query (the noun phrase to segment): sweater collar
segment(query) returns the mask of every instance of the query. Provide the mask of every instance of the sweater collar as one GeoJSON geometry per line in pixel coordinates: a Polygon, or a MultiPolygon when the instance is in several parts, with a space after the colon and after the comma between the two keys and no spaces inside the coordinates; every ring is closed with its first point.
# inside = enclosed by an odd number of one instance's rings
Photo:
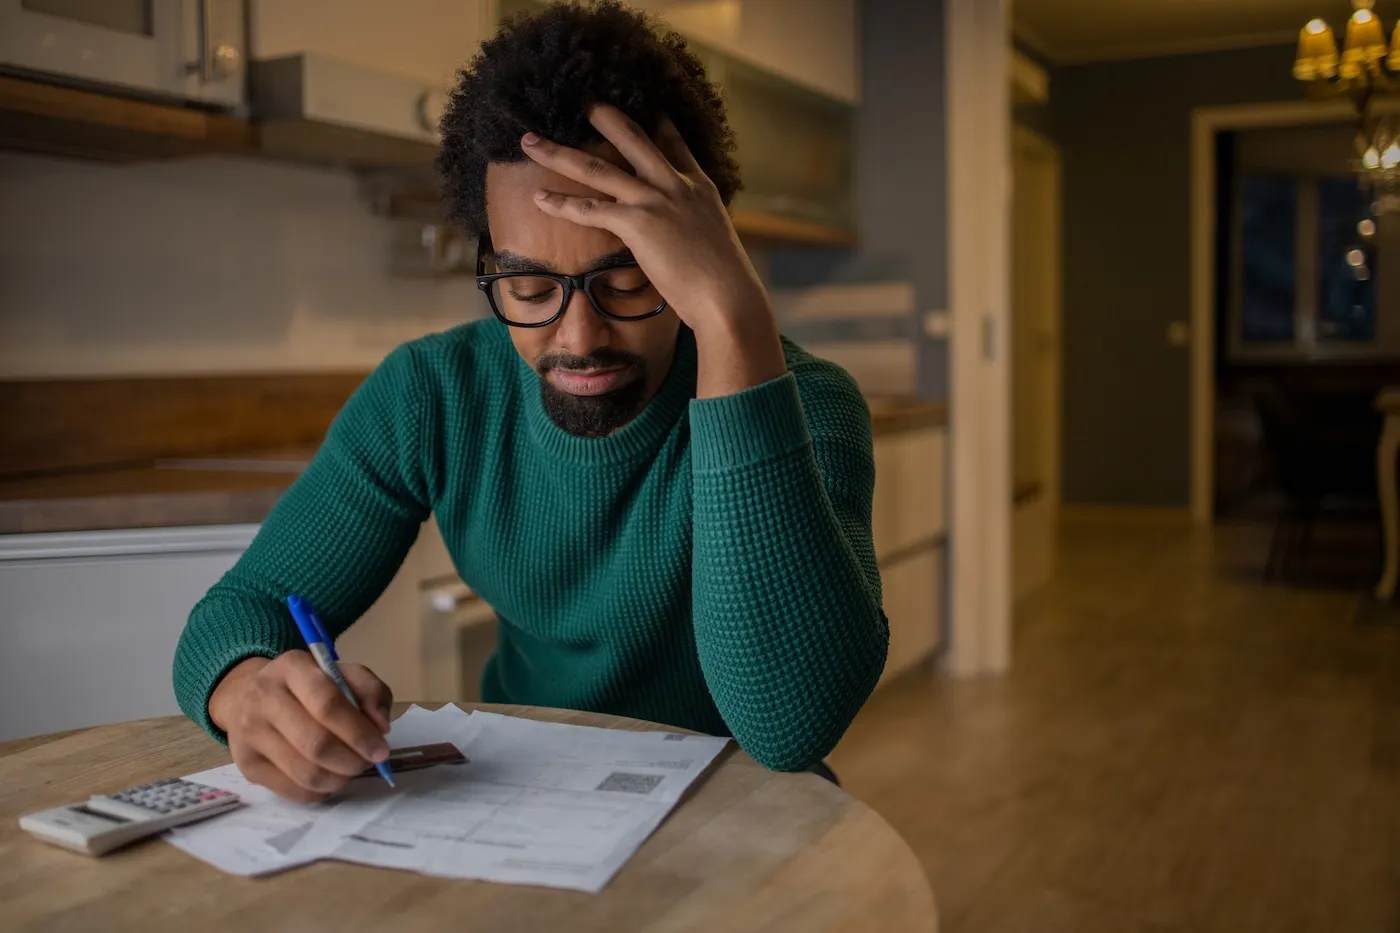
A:
{"type": "Polygon", "coordinates": [[[528,429],[533,439],[547,455],[580,464],[613,464],[641,459],[655,453],[688,407],[696,392],[696,352],[693,333],[682,326],[671,366],[656,394],[635,418],[616,432],[602,438],[589,438],[572,435],[555,424],[544,408],[539,375],[517,354],[520,384],[528,429]]]}

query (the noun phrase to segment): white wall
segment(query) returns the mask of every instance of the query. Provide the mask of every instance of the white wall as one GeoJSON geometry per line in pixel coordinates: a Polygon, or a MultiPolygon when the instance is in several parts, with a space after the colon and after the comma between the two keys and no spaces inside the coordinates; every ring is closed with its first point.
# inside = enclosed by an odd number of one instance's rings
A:
{"type": "Polygon", "coordinates": [[[350,174],[230,158],[212,158],[113,166],[0,153],[0,378],[202,372],[368,369],[400,342],[488,313],[470,276],[445,280],[393,278],[387,274],[394,228],[359,201],[350,174]]]}

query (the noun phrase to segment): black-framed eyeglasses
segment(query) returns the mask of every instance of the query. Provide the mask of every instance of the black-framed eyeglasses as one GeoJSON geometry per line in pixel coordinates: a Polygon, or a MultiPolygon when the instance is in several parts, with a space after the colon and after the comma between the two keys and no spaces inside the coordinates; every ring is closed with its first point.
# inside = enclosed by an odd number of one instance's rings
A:
{"type": "Polygon", "coordinates": [[[583,290],[597,314],[609,319],[626,322],[642,320],[660,314],[667,304],[635,261],[574,276],[562,274],[509,272],[486,274],[486,258],[492,251],[489,239],[484,233],[479,239],[476,283],[485,294],[495,316],[505,324],[515,327],[542,327],[552,324],[562,316],[576,290],[583,290]]]}

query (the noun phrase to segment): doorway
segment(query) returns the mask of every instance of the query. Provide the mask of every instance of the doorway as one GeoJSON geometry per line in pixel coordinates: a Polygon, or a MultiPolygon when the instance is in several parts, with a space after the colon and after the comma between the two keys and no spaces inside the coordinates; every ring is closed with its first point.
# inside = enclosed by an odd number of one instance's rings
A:
{"type": "Polygon", "coordinates": [[[1013,181],[1011,231],[1012,285],[1012,414],[1013,590],[1017,601],[1047,583],[1053,570],[1060,498],[1060,229],[1061,167],[1059,150],[1049,140],[1019,125],[1013,135],[1013,181]]]}

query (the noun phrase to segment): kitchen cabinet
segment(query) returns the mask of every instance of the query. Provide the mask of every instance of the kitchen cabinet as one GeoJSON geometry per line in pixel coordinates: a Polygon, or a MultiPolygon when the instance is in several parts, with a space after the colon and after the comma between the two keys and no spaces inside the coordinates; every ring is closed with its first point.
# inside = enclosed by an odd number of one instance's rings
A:
{"type": "MultiPolygon", "coordinates": [[[[855,83],[857,46],[854,32],[855,8],[848,0],[818,0],[828,16],[816,15],[807,3],[677,3],[672,0],[645,0],[636,4],[660,15],[690,40],[689,45],[723,93],[745,185],[731,206],[736,229],[747,240],[850,248],[856,241],[854,158],[857,89],[855,83]]],[[[545,4],[538,0],[501,0],[501,14],[540,10],[545,4]]]]}
{"type": "MultiPolygon", "coordinates": [[[[732,61],[758,67],[790,84],[800,86],[846,104],[857,104],[860,100],[858,31],[859,21],[858,0],[787,0],[629,0],[629,5],[659,16],[668,26],[690,40],[691,48],[704,58],[707,53],[720,55],[732,61]]],[[[545,5],[545,0],[499,0],[501,17],[524,10],[535,10],[545,5]]]]}
{"type": "Polygon", "coordinates": [[[877,437],[874,447],[876,479],[872,508],[872,523],[877,557],[884,559],[936,542],[945,531],[944,501],[944,475],[946,432],[940,426],[926,429],[897,432],[877,437]]]}
{"type": "Polygon", "coordinates": [[[890,641],[886,666],[881,678],[883,684],[927,662],[939,645],[943,576],[944,549],[940,546],[932,546],[887,563],[881,567],[884,607],[890,626],[890,641]]]}
{"type": "Polygon", "coordinates": [[[172,687],[172,664],[175,647],[191,608],[238,558],[256,533],[256,525],[219,526],[0,536],[0,741],[55,731],[179,713],[172,687]]]}
{"type": "Polygon", "coordinates": [[[393,3],[337,0],[251,0],[249,17],[251,54],[258,59],[270,59],[307,53],[324,56],[386,74],[410,78],[433,88],[448,89],[453,83],[456,71],[475,55],[482,41],[494,31],[497,14],[495,0],[397,0],[393,3]]]}
{"type": "Polygon", "coordinates": [[[453,584],[462,588],[435,522],[429,519],[390,584],[373,606],[337,641],[337,651],[346,659],[362,663],[374,670],[399,699],[439,701],[466,699],[458,694],[460,658],[457,654],[456,633],[450,624],[457,616],[456,603],[445,612],[434,605],[434,599],[452,591],[453,584]]]}
{"type": "MultiPolygon", "coordinates": [[[[258,525],[214,525],[197,527],[0,536],[0,710],[0,741],[36,734],[150,717],[180,714],[171,685],[174,650],[192,607],[236,562],[256,534],[258,525]]],[[[427,529],[382,597],[336,643],[345,659],[369,665],[401,699],[424,699],[431,681],[428,629],[423,624],[421,589],[424,570],[440,566],[441,544],[434,525],[427,529]]]]}
{"type": "Polygon", "coordinates": [[[0,67],[66,81],[105,86],[122,93],[194,102],[212,107],[235,110],[242,107],[246,58],[243,0],[0,0],[0,67]]]}
{"type": "Polygon", "coordinates": [[[680,33],[735,58],[763,68],[791,82],[804,85],[833,98],[853,104],[859,102],[858,0],[807,0],[783,2],[763,0],[632,0],[632,4],[662,16],[680,33]]]}
{"type": "Polygon", "coordinates": [[[819,93],[736,58],[713,50],[699,50],[711,77],[722,86],[744,184],[731,207],[738,216],[747,213],[785,218],[837,231],[855,230],[854,160],[855,108],[848,103],[819,93]]]}
{"type": "Polygon", "coordinates": [[[876,473],[872,510],[872,530],[882,583],[884,609],[890,625],[890,647],[882,684],[928,661],[939,647],[942,631],[946,526],[944,506],[946,467],[946,430],[940,426],[877,435],[874,446],[876,473]]]}

